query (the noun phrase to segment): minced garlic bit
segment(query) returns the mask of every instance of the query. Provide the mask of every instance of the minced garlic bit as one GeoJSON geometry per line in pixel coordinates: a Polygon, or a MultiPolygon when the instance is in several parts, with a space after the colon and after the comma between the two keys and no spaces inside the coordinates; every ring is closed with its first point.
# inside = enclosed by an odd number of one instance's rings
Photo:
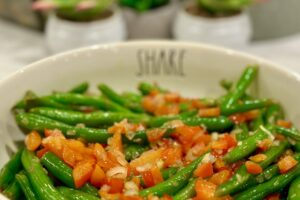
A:
{"type": "Polygon", "coordinates": [[[214,163],[216,161],[216,157],[211,154],[212,153],[207,153],[202,160],[201,164],[206,163],[214,163]]]}
{"type": "Polygon", "coordinates": [[[140,166],[136,167],[136,170],[139,172],[143,172],[151,169],[152,168],[152,164],[148,163],[147,164],[140,166]]]}
{"type": "Polygon", "coordinates": [[[280,141],[279,140],[275,140],[272,145],[275,146],[279,146],[280,145],[280,141]]]}
{"type": "Polygon", "coordinates": [[[211,134],[212,140],[213,141],[214,141],[218,140],[219,136],[220,135],[216,132],[214,132],[211,134]]]}
{"type": "Polygon", "coordinates": [[[164,161],[161,159],[160,159],[156,162],[156,166],[160,169],[162,169],[164,165],[164,161]]]}
{"type": "Polygon", "coordinates": [[[124,189],[125,190],[124,193],[125,196],[133,196],[138,195],[139,189],[135,182],[131,181],[127,181],[129,182],[125,182],[124,189]]]}
{"type": "Polygon", "coordinates": [[[77,123],[79,124],[76,124],[76,128],[85,128],[85,124],[81,123],[77,123]]]}
{"type": "Polygon", "coordinates": [[[74,130],[69,130],[65,133],[67,134],[65,135],[72,136],[76,135],[76,131],[74,130]]]}
{"type": "Polygon", "coordinates": [[[293,145],[297,144],[295,143],[297,142],[293,139],[289,137],[287,138],[289,142],[293,145]]]}
{"type": "Polygon", "coordinates": [[[267,134],[268,134],[269,137],[273,142],[275,138],[273,134],[267,129],[262,125],[260,125],[260,129],[263,131],[267,134]]]}
{"type": "Polygon", "coordinates": [[[116,178],[125,179],[127,176],[127,172],[128,172],[127,168],[119,166],[115,167],[114,167],[110,169],[106,172],[106,174],[108,177],[112,177],[116,178]]]}

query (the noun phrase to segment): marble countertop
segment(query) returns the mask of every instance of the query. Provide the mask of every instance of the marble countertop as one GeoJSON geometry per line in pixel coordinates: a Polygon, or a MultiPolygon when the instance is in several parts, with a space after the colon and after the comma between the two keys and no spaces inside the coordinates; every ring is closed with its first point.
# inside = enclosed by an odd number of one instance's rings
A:
{"type": "MultiPolygon", "coordinates": [[[[33,62],[48,56],[50,55],[46,47],[42,33],[22,27],[7,21],[0,19],[0,80],[17,70],[33,62]]],[[[270,60],[294,71],[300,74],[300,34],[283,38],[267,41],[253,42],[246,46],[236,48],[239,50],[270,60]]]]}

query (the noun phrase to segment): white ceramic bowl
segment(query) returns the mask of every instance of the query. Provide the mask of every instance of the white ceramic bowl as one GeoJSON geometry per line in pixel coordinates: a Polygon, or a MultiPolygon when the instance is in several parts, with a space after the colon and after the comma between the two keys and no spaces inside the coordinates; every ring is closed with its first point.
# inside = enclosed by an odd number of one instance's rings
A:
{"type": "Polygon", "coordinates": [[[23,135],[16,125],[9,109],[30,89],[42,95],[47,94],[54,90],[65,90],[87,79],[95,87],[91,88],[96,90],[95,84],[102,82],[106,83],[119,91],[135,89],[139,81],[155,81],[165,87],[189,96],[215,96],[223,92],[219,85],[219,81],[224,78],[236,80],[246,65],[256,64],[260,66],[259,76],[251,91],[261,97],[268,97],[276,99],[282,103],[290,120],[297,124],[300,120],[300,95],[297,91],[300,86],[300,76],[270,62],[242,53],[217,47],[198,44],[175,42],[149,41],[143,42],[120,43],[102,46],[94,46],[64,53],[39,61],[24,68],[0,83],[0,94],[1,98],[0,111],[0,153],[0,168],[8,159],[7,149],[15,150],[14,141],[23,140],[23,135]]]}

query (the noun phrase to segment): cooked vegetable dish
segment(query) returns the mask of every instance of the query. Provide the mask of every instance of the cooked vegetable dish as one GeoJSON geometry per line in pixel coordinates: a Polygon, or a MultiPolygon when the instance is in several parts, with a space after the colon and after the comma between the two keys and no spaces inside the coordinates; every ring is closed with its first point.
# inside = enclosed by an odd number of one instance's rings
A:
{"type": "Polygon", "coordinates": [[[290,121],[286,119],[280,103],[272,99],[260,99],[249,94],[248,89],[258,73],[258,66],[247,66],[238,81],[223,80],[219,83],[224,89],[224,94],[218,98],[188,98],[155,84],[143,82],[138,85],[139,92],[130,92],[118,93],[106,84],[97,85],[102,94],[92,94],[88,91],[89,83],[83,83],[66,92],[54,92],[46,96],[39,96],[30,90],[12,109],[17,123],[26,135],[23,147],[5,164],[0,173],[0,192],[11,199],[46,200],[92,200],[96,199],[111,200],[185,200],[189,199],[200,200],[277,200],[281,199],[300,200],[300,133],[290,121]]]}

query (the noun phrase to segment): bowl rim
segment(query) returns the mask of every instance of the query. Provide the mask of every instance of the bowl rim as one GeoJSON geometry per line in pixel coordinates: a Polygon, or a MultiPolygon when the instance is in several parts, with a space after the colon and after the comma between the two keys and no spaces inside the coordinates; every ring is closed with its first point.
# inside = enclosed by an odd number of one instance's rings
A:
{"type": "Polygon", "coordinates": [[[283,74],[284,74],[290,78],[297,80],[300,84],[300,74],[288,68],[284,67],[284,65],[278,64],[272,61],[263,58],[259,56],[255,56],[238,50],[235,50],[225,47],[197,42],[198,43],[177,41],[165,40],[135,40],[137,41],[132,41],[118,42],[106,44],[98,44],[90,46],[69,50],[64,52],[52,55],[39,60],[25,66],[19,69],[0,80],[0,88],[8,82],[12,81],[16,79],[24,73],[30,73],[30,71],[33,71],[38,68],[42,63],[58,59],[65,57],[69,57],[75,54],[79,54],[94,50],[101,49],[114,50],[123,47],[130,46],[128,47],[141,46],[147,46],[151,47],[160,46],[174,46],[190,48],[201,48],[205,50],[208,50],[226,54],[233,56],[243,57],[244,58],[257,61],[259,63],[263,63],[267,65],[265,67],[273,69],[278,71],[283,74]]]}
{"type": "MultiPolygon", "coordinates": [[[[280,72],[291,78],[295,79],[300,85],[300,74],[290,69],[284,67],[284,65],[280,65],[268,60],[262,58],[258,56],[251,55],[251,54],[219,46],[201,43],[183,42],[163,40],[140,40],[136,41],[131,41],[121,42],[106,44],[99,44],[67,51],[44,58],[27,65],[21,68],[9,75],[0,80],[0,89],[7,83],[16,79],[24,73],[29,73],[39,67],[39,65],[50,60],[60,59],[64,57],[82,53],[87,52],[93,50],[102,49],[106,49],[110,50],[115,49],[120,47],[133,46],[139,46],[143,45],[148,46],[172,46],[172,45],[180,47],[195,48],[202,48],[206,50],[209,50],[217,52],[221,52],[226,54],[231,55],[242,57],[248,59],[255,60],[259,63],[263,63],[267,65],[265,67],[271,68],[280,72]]],[[[7,198],[0,193],[0,200],[6,200],[7,198]]]]}

